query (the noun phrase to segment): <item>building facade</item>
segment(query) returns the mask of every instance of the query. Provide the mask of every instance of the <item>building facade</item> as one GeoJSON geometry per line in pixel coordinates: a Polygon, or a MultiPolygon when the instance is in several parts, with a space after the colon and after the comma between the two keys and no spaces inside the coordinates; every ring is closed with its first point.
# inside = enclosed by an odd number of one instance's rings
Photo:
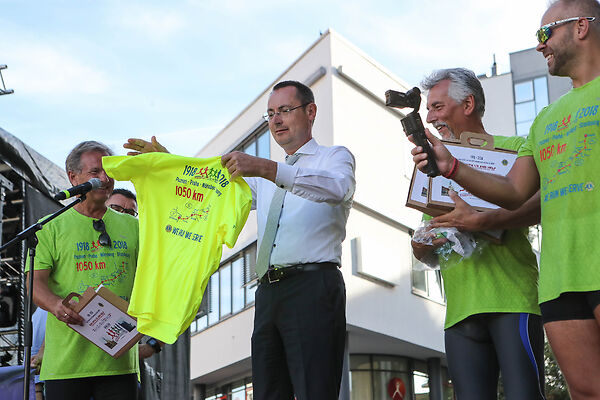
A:
{"type": "MultiPolygon", "coordinates": [[[[438,271],[427,270],[413,258],[410,243],[412,233],[420,224],[421,214],[405,206],[413,165],[410,150],[412,146],[405,137],[399,120],[405,116],[402,112],[385,106],[385,91],[391,89],[406,92],[410,87],[335,32],[328,30],[302,55],[197,154],[200,158],[237,150],[283,162],[284,152],[271,138],[267,124],[262,118],[272,86],[281,80],[298,80],[310,86],[314,93],[318,110],[312,134],[321,145],[344,145],[355,155],[357,185],[344,243],[341,270],[345,279],[347,294],[347,350],[340,399],[366,400],[403,399],[451,399],[452,393],[445,365],[443,326],[445,311],[444,296],[438,271]]],[[[205,298],[205,307],[191,327],[191,377],[195,400],[235,399],[252,400],[250,341],[253,325],[256,278],[254,271],[257,231],[255,215],[253,211],[234,248],[224,250],[221,267],[212,277],[205,298]]]]}
{"type": "Polygon", "coordinates": [[[493,72],[490,78],[484,75],[479,77],[486,96],[486,112],[483,119],[484,124],[489,133],[507,136],[527,136],[532,123],[536,116],[542,108],[553,102],[572,88],[571,78],[553,76],[549,74],[545,58],[533,48],[509,53],[511,72],[497,75],[493,72]]]}

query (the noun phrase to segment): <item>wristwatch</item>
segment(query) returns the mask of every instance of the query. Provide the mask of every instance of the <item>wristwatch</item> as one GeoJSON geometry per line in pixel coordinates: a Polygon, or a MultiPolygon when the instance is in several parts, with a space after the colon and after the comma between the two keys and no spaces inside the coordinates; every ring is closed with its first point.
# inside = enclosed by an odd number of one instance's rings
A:
{"type": "Polygon", "coordinates": [[[158,341],[154,338],[149,338],[146,343],[146,344],[150,346],[154,349],[155,353],[159,353],[162,349],[158,341]]]}

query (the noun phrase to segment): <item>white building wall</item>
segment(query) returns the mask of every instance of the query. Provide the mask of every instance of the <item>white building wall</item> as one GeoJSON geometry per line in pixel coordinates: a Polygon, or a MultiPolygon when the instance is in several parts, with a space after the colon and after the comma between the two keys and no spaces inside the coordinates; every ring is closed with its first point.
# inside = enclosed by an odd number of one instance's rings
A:
{"type": "Polygon", "coordinates": [[[486,102],[486,108],[483,119],[483,123],[487,132],[493,135],[514,136],[516,133],[515,123],[514,100],[512,77],[511,73],[498,75],[487,78],[480,79],[484,91],[486,102]]]}

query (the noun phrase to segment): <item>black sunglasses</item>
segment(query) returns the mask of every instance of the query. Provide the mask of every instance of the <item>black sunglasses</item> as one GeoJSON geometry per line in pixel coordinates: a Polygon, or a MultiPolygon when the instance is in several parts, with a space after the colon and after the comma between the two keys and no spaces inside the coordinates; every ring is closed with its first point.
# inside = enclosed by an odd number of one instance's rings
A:
{"type": "Polygon", "coordinates": [[[100,232],[100,235],[98,239],[99,244],[105,247],[111,247],[111,239],[107,232],[106,233],[106,229],[103,219],[98,219],[100,220],[94,220],[93,223],[93,227],[96,231],[100,232]]]}

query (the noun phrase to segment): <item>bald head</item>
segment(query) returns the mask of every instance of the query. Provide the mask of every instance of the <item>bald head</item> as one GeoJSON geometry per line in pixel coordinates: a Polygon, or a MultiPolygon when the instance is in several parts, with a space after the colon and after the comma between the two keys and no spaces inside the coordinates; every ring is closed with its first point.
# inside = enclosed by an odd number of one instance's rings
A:
{"type": "Polygon", "coordinates": [[[555,18],[564,19],[574,17],[595,17],[596,19],[590,25],[590,31],[596,36],[600,37],[600,2],[597,0],[555,0],[550,2],[550,5],[547,12],[551,10],[555,18]]]}

